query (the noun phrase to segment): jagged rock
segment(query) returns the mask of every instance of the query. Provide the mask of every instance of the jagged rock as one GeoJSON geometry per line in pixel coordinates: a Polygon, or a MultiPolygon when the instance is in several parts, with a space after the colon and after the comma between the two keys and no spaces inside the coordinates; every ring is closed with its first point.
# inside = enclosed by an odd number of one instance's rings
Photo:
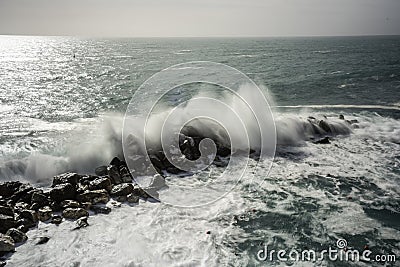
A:
{"type": "Polygon", "coordinates": [[[54,176],[53,181],[52,187],[53,187],[60,184],[66,184],[77,185],[79,181],[80,175],[79,175],[75,173],[66,173],[56,176],[54,176]]]}
{"type": "Polygon", "coordinates": [[[127,167],[126,166],[122,166],[121,168],[120,166],[120,176],[123,183],[131,183],[132,181],[132,177],[127,167]]]}
{"type": "MultiPolygon", "coordinates": [[[[90,182],[98,178],[98,176],[88,175],[84,175],[86,176],[81,176],[79,181],[81,185],[89,185],[90,182]]],[[[79,191],[79,188],[78,189],[79,191]]]]}
{"type": "Polygon", "coordinates": [[[331,143],[329,137],[325,137],[325,138],[319,140],[314,143],[318,144],[330,144],[331,143]]]}
{"type": "Polygon", "coordinates": [[[18,189],[10,198],[14,203],[19,202],[21,202],[30,203],[32,195],[35,190],[34,189],[31,185],[27,184],[22,184],[18,189]]]}
{"type": "Polygon", "coordinates": [[[45,236],[43,237],[39,237],[39,239],[37,243],[35,244],[38,245],[44,244],[48,242],[50,238],[45,236]]]}
{"type": "Polygon", "coordinates": [[[96,190],[90,191],[88,190],[77,196],[77,200],[81,202],[89,202],[93,204],[100,203],[106,203],[109,201],[109,197],[108,192],[104,189],[100,189],[102,190],[96,190]]]}
{"type": "Polygon", "coordinates": [[[16,226],[16,223],[14,219],[14,216],[10,216],[2,214],[0,214],[0,233],[5,233],[7,230],[16,226]]]}
{"type": "Polygon", "coordinates": [[[107,170],[107,166],[100,166],[95,169],[95,174],[99,176],[104,176],[108,174],[107,170]]]}
{"type": "Polygon", "coordinates": [[[81,205],[78,201],[72,200],[65,200],[60,203],[60,204],[63,209],[70,208],[77,208],[81,207],[81,205]]]}
{"type": "Polygon", "coordinates": [[[147,193],[141,188],[139,187],[135,187],[133,190],[132,194],[140,197],[145,199],[149,197],[147,193]]]}
{"type": "Polygon", "coordinates": [[[51,223],[54,224],[58,225],[59,224],[62,222],[63,218],[61,216],[57,215],[53,215],[51,219],[51,223]]]}
{"type": "Polygon", "coordinates": [[[89,208],[97,214],[109,214],[111,212],[111,208],[104,206],[96,205],[94,205],[89,208]]]}
{"type": "Polygon", "coordinates": [[[0,214],[6,215],[8,216],[12,216],[13,218],[14,214],[13,209],[7,206],[0,206],[0,214]]]}
{"type": "Polygon", "coordinates": [[[89,224],[87,220],[88,220],[88,217],[83,217],[79,218],[76,222],[76,227],[73,229],[78,229],[89,226],[89,224]]]}
{"type": "Polygon", "coordinates": [[[119,170],[117,166],[112,165],[107,168],[108,174],[108,175],[110,178],[112,183],[115,184],[121,184],[122,182],[121,176],[120,175],[119,170]]]}
{"type": "Polygon", "coordinates": [[[20,212],[26,209],[29,209],[29,205],[27,203],[21,202],[19,202],[15,204],[14,207],[14,212],[20,212]]]}
{"type": "Polygon", "coordinates": [[[45,221],[49,220],[52,216],[52,209],[48,206],[47,206],[40,208],[38,211],[38,219],[43,222],[44,221],[45,221]]]}
{"type": "Polygon", "coordinates": [[[127,201],[130,203],[138,203],[139,201],[139,196],[135,195],[131,193],[132,194],[127,195],[127,201]]]}
{"type": "Polygon", "coordinates": [[[16,243],[20,243],[24,242],[28,239],[27,235],[23,232],[19,230],[14,228],[10,228],[7,232],[6,235],[10,236],[14,241],[16,243]]]}
{"type": "Polygon", "coordinates": [[[45,206],[49,204],[49,200],[47,196],[44,194],[40,192],[35,192],[32,194],[31,203],[36,203],[41,207],[45,206]]]}
{"type": "Polygon", "coordinates": [[[71,219],[77,219],[81,217],[89,216],[89,214],[85,209],[79,208],[68,208],[64,210],[62,214],[64,218],[71,219]]]}
{"type": "Polygon", "coordinates": [[[3,252],[13,252],[15,247],[15,245],[14,241],[10,236],[6,235],[0,233],[0,253],[3,252]]]}
{"type": "Polygon", "coordinates": [[[125,196],[131,193],[132,193],[134,188],[132,184],[125,183],[123,184],[115,185],[110,192],[110,195],[113,196],[125,196]]]}
{"type": "Polygon", "coordinates": [[[127,200],[127,196],[117,196],[113,198],[115,199],[115,200],[119,202],[126,202],[127,200]]]}
{"type": "Polygon", "coordinates": [[[22,185],[22,183],[18,181],[12,181],[8,182],[0,183],[0,196],[2,196],[6,198],[11,197],[16,191],[17,193],[18,188],[22,185]]]}
{"type": "Polygon", "coordinates": [[[36,211],[27,209],[26,210],[22,210],[19,215],[20,215],[21,218],[24,218],[35,223],[38,222],[38,217],[36,211]]]}
{"type": "Polygon", "coordinates": [[[84,208],[85,210],[89,210],[92,205],[92,203],[90,202],[82,202],[81,204],[83,209],[84,208]]]}
{"type": "Polygon", "coordinates": [[[54,187],[50,192],[50,198],[55,201],[60,202],[67,199],[74,199],[76,193],[75,188],[72,184],[68,183],[63,183],[65,184],[59,184],[54,187]]]}
{"type": "Polygon", "coordinates": [[[20,226],[22,226],[22,230],[20,229],[22,231],[25,229],[30,229],[28,228],[34,227],[36,226],[36,222],[30,220],[25,218],[20,218],[22,219],[18,219],[16,223],[18,226],[17,228],[19,229],[19,225],[20,226]]]}
{"type": "Polygon", "coordinates": [[[324,130],[325,132],[329,133],[333,132],[332,131],[329,125],[326,121],[322,120],[318,123],[318,126],[324,130]]]}
{"type": "Polygon", "coordinates": [[[111,160],[110,165],[113,165],[118,167],[118,169],[121,165],[125,165],[125,162],[119,159],[118,157],[115,157],[111,160]]]}
{"type": "Polygon", "coordinates": [[[20,230],[20,231],[25,233],[28,232],[29,229],[30,228],[25,225],[19,225],[16,229],[20,230]]]}
{"type": "Polygon", "coordinates": [[[339,117],[339,119],[344,120],[344,118],[345,120],[344,115],[340,114],[339,117]]]}
{"type": "Polygon", "coordinates": [[[110,191],[112,188],[111,180],[109,178],[101,177],[90,182],[88,187],[90,191],[91,190],[95,190],[104,189],[108,191],[110,191]]]}
{"type": "Polygon", "coordinates": [[[53,211],[61,211],[62,209],[61,203],[54,201],[50,203],[50,206],[53,211]]]}

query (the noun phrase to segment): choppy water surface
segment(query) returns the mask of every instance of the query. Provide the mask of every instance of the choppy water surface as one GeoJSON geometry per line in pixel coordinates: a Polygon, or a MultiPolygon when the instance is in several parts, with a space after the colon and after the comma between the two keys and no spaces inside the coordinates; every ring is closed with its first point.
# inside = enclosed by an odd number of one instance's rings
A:
{"type": "MultiPolygon", "coordinates": [[[[28,232],[29,239],[10,259],[9,266],[92,266],[104,261],[105,265],[134,266],[188,266],[197,265],[212,266],[231,265],[238,266],[277,265],[286,266],[285,262],[259,262],[255,255],[266,243],[272,249],[313,249],[317,251],[336,246],[336,239],[346,239],[350,246],[362,250],[366,244],[374,254],[400,254],[400,37],[377,37],[262,39],[85,39],[54,37],[20,37],[2,36],[0,42],[0,180],[26,179],[34,183],[46,184],[54,174],[69,169],[85,172],[92,170],[94,166],[112,158],[120,130],[121,116],[138,86],[153,74],[174,64],[197,60],[209,60],[227,64],[242,71],[261,85],[267,86],[274,99],[274,111],[280,136],[289,136],[298,142],[279,145],[271,171],[265,165],[255,180],[243,178],[231,194],[211,206],[195,209],[181,209],[154,203],[144,202],[135,207],[123,206],[110,214],[90,217],[91,227],[70,233],[71,224],[66,223],[58,227],[41,223],[38,229],[28,232]],[[322,145],[300,140],[298,122],[311,116],[336,120],[339,115],[360,121],[349,136],[336,136],[330,144],[322,145]],[[46,232],[52,237],[48,243],[39,247],[35,245],[35,238],[46,232]]],[[[370,266],[372,263],[324,262],[290,263],[296,266],[370,266]]],[[[202,172],[192,178],[201,180],[202,172]]]]}

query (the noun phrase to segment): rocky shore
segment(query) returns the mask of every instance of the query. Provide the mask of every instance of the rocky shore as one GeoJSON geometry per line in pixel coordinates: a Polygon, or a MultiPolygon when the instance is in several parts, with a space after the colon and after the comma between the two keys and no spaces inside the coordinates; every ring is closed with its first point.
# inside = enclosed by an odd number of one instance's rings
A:
{"type": "MultiPolygon", "coordinates": [[[[5,266],[7,258],[15,251],[15,247],[24,243],[28,238],[26,233],[37,226],[39,222],[49,223],[57,225],[66,220],[76,220],[76,229],[88,226],[88,216],[95,214],[107,214],[111,212],[111,207],[104,205],[110,202],[117,205],[119,202],[138,203],[140,198],[146,200],[152,197],[134,183],[125,162],[115,157],[108,166],[103,166],[96,169],[96,175],[82,175],[75,173],[66,173],[54,177],[50,188],[36,188],[30,184],[17,181],[0,183],[0,266],[5,266]]],[[[161,175],[157,174],[153,177],[153,183],[158,189],[166,185],[164,179],[161,175]]],[[[37,245],[46,243],[50,238],[45,236],[38,241],[37,245]]]]}
{"type": "MultiPolygon", "coordinates": [[[[108,166],[101,166],[95,169],[95,175],[84,175],[70,172],[53,177],[52,184],[50,188],[36,188],[30,184],[17,181],[4,182],[0,184],[0,267],[5,266],[6,260],[15,251],[15,247],[23,244],[28,238],[26,234],[29,230],[37,226],[39,222],[48,223],[57,225],[66,220],[76,220],[75,230],[89,225],[88,216],[96,214],[107,214],[111,212],[110,203],[117,205],[122,202],[133,203],[139,203],[139,199],[148,200],[158,196],[158,190],[167,187],[163,174],[168,173],[175,174],[183,172],[170,163],[161,149],[147,150],[153,169],[143,168],[143,156],[134,157],[139,168],[134,170],[139,175],[155,174],[148,188],[142,189],[134,181],[125,161],[115,157],[108,166]]],[[[238,153],[225,144],[229,144],[228,140],[222,140],[212,135],[206,136],[191,127],[185,127],[179,138],[179,150],[188,160],[194,160],[200,157],[199,145],[201,140],[205,138],[210,138],[214,140],[217,149],[213,164],[220,167],[225,167],[231,154],[238,153]]],[[[351,133],[351,128],[356,128],[358,120],[347,121],[341,114],[339,124],[317,119],[309,116],[300,127],[302,132],[308,132],[312,137],[307,140],[319,144],[329,144],[332,136],[351,133]]],[[[46,243],[50,237],[43,236],[36,244],[40,245],[46,243]]],[[[250,157],[257,157],[257,151],[250,150],[250,157]]]]}

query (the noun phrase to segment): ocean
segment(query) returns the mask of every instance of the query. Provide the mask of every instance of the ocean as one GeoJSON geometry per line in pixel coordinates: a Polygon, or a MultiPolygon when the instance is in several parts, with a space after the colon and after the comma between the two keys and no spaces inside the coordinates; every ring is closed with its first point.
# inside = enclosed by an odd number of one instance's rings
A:
{"type": "MultiPolygon", "coordinates": [[[[277,38],[174,38],[101,39],[64,37],[0,36],[0,181],[23,180],[38,186],[49,186],[54,175],[68,171],[92,174],[97,166],[106,164],[121,151],[121,129],[125,111],[138,88],[153,75],[173,65],[195,61],[217,62],[237,69],[254,81],[266,93],[276,125],[277,145],[273,161],[258,161],[250,157],[248,164],[250,170],[258,164],[256,177],[243,177],[227,195],[209,205],[193,208],[184,208],[166,204],[141,201],[137,206],[122,205],[108,214],[89,217],[90,227],[70,232],[73,222],[66,222],[58,226],[41,222],[37,229],[28,232],[29,239],[10,258],[6,266],[96,266],[100,263],[109,266],[382,266],[377,262],[334,260],[326,258],[314,262],[272,259],[259,259],[259,252],[267,246],[271,250],[313,250],[320,252],[325,249],[338,247],[338,240],[345,240],[349,247],[361,251],[367,248],[375,255],[400,255],[400,36],[277,38]],[[303,126],[312,118],[331,121],[338,129],[327,144],[317,144],[318,135],[303,126]],[[45,233],[51,238],[47,244],[36,246],[34,240],[45,233]],[[340,115],[355,122],[351,125],[340,119],[340,115]]],[[[189,176],[174,178],[189,185],[207,178],[214,179],[224,170],[214,166],[211,174],[206,169],[189,176]]],[[[178,94],[170,96],[167,104],[180,103],[178,94]]],[[[184,203],[196,202],[200,197],[192,193],[184,203]]],[[[399,266],[392,261],[385,266],[399,266]]]]}

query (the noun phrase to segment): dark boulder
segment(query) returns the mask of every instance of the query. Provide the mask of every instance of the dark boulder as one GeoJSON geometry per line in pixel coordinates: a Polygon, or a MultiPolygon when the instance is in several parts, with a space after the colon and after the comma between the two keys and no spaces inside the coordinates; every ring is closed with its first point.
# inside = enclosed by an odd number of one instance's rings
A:
{"type": "Polygon", "coordinates": [[[90,207],[90,210],[94,211],[97,214],[109,214],[111,212],[111,208],[104,206],[96,205],[94,205],[90,207]]]}
{"type": "Polygon", "coordinates": [[[77,196],[77,200],[80,202],[89,202],[93,204],[100,203],[106,203],[109,201],[109,197],[108,192],[104,189],[100,189],[102,190],[95,190],[91,191],[87,190],[84,192],[78,195],[77,196]]]}
{"type": "Polygon", "coordinates": [[[44,194],[40,192],[34,192],[32,195],[31,202],[32,204],[36,203],[41,207],[45,206],[49,204],[49,200],[47,196],[44,194]]]}
{"type": "Polygon", "coordinates": [[[121,168],[120,166],[120,176],[123,184],[124,183],[131,183],[132,181],[132,177],[127,167],[126,166],[122,166],[121,168]]]}
{"type": "Polygon", "coordinates": [[[50,239],[49,237],[43,236],[44,237],[39,237],[38,241],[37,241],[36,245],[39,245],[47,243],[50,239]]]}
{"type": "Polygon", "coordinates": [[[72,184],[68,183],[63,183],[65,184],[59,184],[54,187],[50,192],[50,198],[55,201],[60,202],[67,199],[74,199],[76,193],[75,188],[72,184]]]}
{"type": "Polygon", "coordinates": [[[15,244],[13,239],[10,236],[6,235],[0,233],[0,253],[9,252],[13,252],[15,248],[15,244]]]}
{"type": "Polygon", "coordinates": [[[37,215],[38,213],[38,219],[43,222],[49,220],[52,216],[52,209],[48,206],[44,206],[46,207],[43,207],[39,209],[37,215]]]}
{"type": "Polygon", "coordinates": [[[95,174],[99,176],[104,176],[108,174],[107,170],[107,166],[100,166],[95,169],[95,174]]]}
{"type": "Polygon", "coordinates": [[[51,223],[54,224],[56,224],[57,225],[62,223],[63,218],[61,216],[57,215],[53,215],[51,219],[51,223]]]}
{"type": "Polygon", "coordinates": [[[66,173],[56,176],[54,176],[53,181],[52,187],[53,187],[60,184],[67,184],[67,183],[75,186],[78,184],[80,176],[76,173],[66,173]]]}
{"type": "Polygon", "coordinates": [[[325,138],[319,140],[314,143],[318,144],[330,144],[331,143],[329,137],[325,137],[325,138]]]}
{"type": "Polygon", "coordinates": [[[16,223],[14,219],[14,216],[10,216],[2,214],[0,214],[0,233],[6,233],[7,230],[16,226],[16,223]]]}
{"type": "Polygon", "coordinates": [[[0,214],[1,214],[14,217],[14,213],[12,208],[7,206],[1,206],[0,204],[0,214]]]}
{"type": "Polygon", "coordinates": [[[67,219],[77,219],[82,217],[86,217],[90,215],[89,214],[85,209],[79,208],[66,208],[62,213],[63,217],[67,219]]]}
{"type": "Polygon", "coordinates": [[[22,183],[18,181],[12,181],[8,182],[0,183],[0,196],[2,196],[5,198],[11,197],[16,191],[17,193],[18,188],[22,185],[22,183]]]}
{"type": "Polygon", "coordinates": [[[331,133],[332,131],[329,125],[326,121],[322,120],[320,122],[319,120],[318,126],[322,129],[327,133],[331,133]]]}
{"type": "Polygon", "coordinates": [[[72,200],[65,200],[60,203],[60,204],[62,208],[62,209],[71,208],[77,208],[81,207],[81,205],[78,201],[72,200]]]}
{"type": "Polygon", "coordinates": [[[88,186],[89,190],[95,190],[104,189],[108,191],[110,191],[112,188],[111,180],[108,178],[104,177],[100,177],[90,182],[88,186]]]}
{"type": "Polygon", "coordinates": [[[19,230],[14,228],[10,228],[7,232],[6,235],[10,236],[14,241],[16,243],[20,243],[24,242],[28,239],[27,235],[23,232],[19,230]]]}
{"type": "Polygon", "coordinates": [[[21,217],[19,218],[24,218],[35,223],[38,222],[38,216],[36,212],[37,211],[27,209],[22,211],[21,211],[19,215],[21,217]]]}
{"type": "Polygon", "coordinates": [[[124,183],[124,184],[115,185],[110,192],[110,195],[113,196],[125,196],[133,192],[133,188],[134,189],[133,185],[128,183],[124,183]]]}
{"type": "Polygon", "coordinates": [[[132,193],[128,195],[127,196],[127,201],[130,203],[138,203],[139,201],[139,196],[136,195],[132,193]]]}
{"type": "Polygon", "coordinates": [[[122,182],[122,180],[119,172],[119,168],[116,166],[112,165],[107,168],[108,175],[110,178],[112,183],[115,184],[121,184],[122,182]]]}

